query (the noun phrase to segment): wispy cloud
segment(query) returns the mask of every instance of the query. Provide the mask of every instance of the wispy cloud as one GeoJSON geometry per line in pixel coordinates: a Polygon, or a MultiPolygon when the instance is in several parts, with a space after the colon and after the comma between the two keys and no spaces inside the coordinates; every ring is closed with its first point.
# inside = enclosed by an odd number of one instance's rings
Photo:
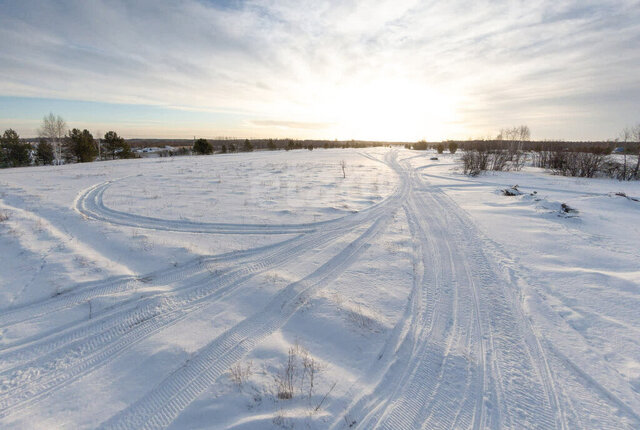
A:
{"type": "Polygon", "coordinates": [[[308,122],[285,121],[275,120],[251,120],[250,122],[255,125],[261,127],[276,127],[286,129],[293,129],[316,130],[321,130],[329,128],[331,124],[326,123],[308,122]]]}
{"type": "Polygon", "coordinates": [[[536,137],[605,138],[627,123],[638,121],[640,84],[640,1],[454,1],[450,2],[386,1],[284,1],[109,0],[9,1],[0,4],[0,95],[55,98],[159,106],[227,113],[242,119],[222,130],[211,126],[211,135],[243,131],[245,136],[260,133],[277,135],[297,130],[313,137],[405,139],[483,136],[509,124],[529,123],[536,137]]]}

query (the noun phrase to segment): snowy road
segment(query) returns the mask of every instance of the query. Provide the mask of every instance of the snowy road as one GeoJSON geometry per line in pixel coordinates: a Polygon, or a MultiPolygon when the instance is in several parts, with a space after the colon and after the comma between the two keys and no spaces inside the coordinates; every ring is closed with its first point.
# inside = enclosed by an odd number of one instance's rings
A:
{"type": "MultiPolygon", "coordinates": [[[[230,235],[271,237],[270,241],[242,249],[197,256],[157,270],[127,274],[69,285],[61,293],[2,308],[0,317],[0,401],[0,426],[8,428],[38,427],[127,429],[181,427],[180,420],[198,415],[197,404],[225,402],[211,393],[225,384],[229,368],[250,358],[258,362],[263,354],[257,352],[275,336],[296,328],[292,322],[314,312],[314,303],[344,277],[355,273],[371,285],[381,285],[365,270],[355,270],[398,228],[407,236],[407,265],[411,280],[397,310],[391,304],[385,328],[373,334],[378,352],[326,363],[327,375],[348,363],[367,363],[330,394],[317,418],[296,418],[315,428],[461,429],[506,428],[640,428],[640,384],[600,362],[609,358],[596,350],[603,338],[577,337],[553,305],[551,287],[536,276],[535,269],[519,264],[506,247],[489,237],[424,166],[415,164],[417,157],[408,151],[387,150],[352,155],[395,174],[395,186],[384,198],[362,209],[319,221],[261,223],[184,220],[145,215],[110,207],[103,197],[119,177],[93,184],[77,192],[66,217],[84,218],[91,227],[126,228],[158,234],[191,234],[213,242],[230,235]],[[127,386],[127,378],[116,377],[133,357],[153,368],[153,357],[176,332],[194,334],[187,354],[177,353],[180,359],[159,361],[148,381],[127,386]],[[76,398],[90,392],[107,407],[99,414],[85,413],[71,406],[76,398]],[[286,281],[258,290],[262,278],[273,273],[287,273],[286,281]],[[232,303],[242,303],[253,293],[260,297],[236,312],[229,312],[232,303]],[[200,321],[210,321],[212,329],[200,330],[200,321]]],[[[263,428],[266,423],[277,428],[282,422],[253,416],[250,408],[240,415],[188,422],[202,428],[263,428]]],[[[619,320],[621,345],[630,368],[639,367],[637,319],[619,320]]],[[[9,192],[1,202],[11,213],[37,212],[9,192]]],[[[630,303],[638,303],[637,272],[627,282],[630,303]]],[[[60,222],[43,214],[44,223],[60,222]]],[[[371,262],[372,266],[385,265],[384,259],[371,262]]],[[[605,310],[596,320],[605,320],[605,310]]]]}

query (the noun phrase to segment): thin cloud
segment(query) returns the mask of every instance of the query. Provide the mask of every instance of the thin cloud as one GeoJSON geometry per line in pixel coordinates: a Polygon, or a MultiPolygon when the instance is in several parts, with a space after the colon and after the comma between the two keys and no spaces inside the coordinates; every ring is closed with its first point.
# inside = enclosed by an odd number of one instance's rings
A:
{"type": "Polygon", "coordinates": [[[273,123],[245,122],[257,132],[289,128],[307,129],[315,137],[361,138],[375,136],[392,139],[393,129],[382,129],[379,124],[381,118],[396,118],[397,139],[484,136],[509,123],[529,123],[535,137],[606,138],[625,124],[637,121],[638,102],[632,98],[640,89],[640,1],[456,1],[450,2],[382,1],[373,6],[364,0],[319,2],[307,1],[185,1],[63,0],[59,1],[13,0],[0,3],[0,95],[56,98],[160,106],[227,113],[256,118],[267,117],[273,123]],[[389,95],[389,88],[402,87],[407,100],[389,95]],[[428,96],[422,105],[413,99],[413,94],[428,96]],[[362,112],[374,112],[376,121],[367,121],[362,112]],[[412,127],[400,117],[423,123],[412,127]],[[565,118],[563,130],[558,130],[558,118],[565,118]],[[446,103],[446,115],[439,112],[446,103]]]}
{"type": "Polygon", "coordinates": [[[327,129],[332,125],[328,123],[303,122],[291,121],[269,120],[251,120],[250,122],[254,125],[261,127],[273,127],[289,129],[319,130],[327,129]]]}

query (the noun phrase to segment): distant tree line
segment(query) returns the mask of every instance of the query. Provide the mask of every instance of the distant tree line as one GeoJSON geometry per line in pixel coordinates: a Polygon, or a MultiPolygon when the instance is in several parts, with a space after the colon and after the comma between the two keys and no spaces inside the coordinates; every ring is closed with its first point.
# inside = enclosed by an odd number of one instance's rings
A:
{"type": "MultiPolygon", "coordinates": [[[[526,164],[547,169],[562,175],[588,177],[602,175],[623,180],[640,180],[640,123],[634,127],[626,127],[615,140],[601,142],[532,141],[530,128],[525,125],[503,128],[494,139],[433,142],[422,141],[403,144],[406,148],[416,150],[432,149],[441,154],[446,150],[455,155],[459,148],[464,152],[460,158],[465,174],[476,175],[486,170],[519,170],[526,164]],[[619,156],[612,157],[612,152],[619,156]]],[[[130,146],[146,147],[150,144],[176,142],[179,147],[157,151],[159,156],[187,155],[192,153],[203,155],[222,153],[251,152],[255,150],[293,150],[321,148],[358,148],[400,145],[398,142],[274,139],[194,139],[192,145],[187,144],[188,140],[134,139],[127,141],[114,131],[109,131],[101,138],[96,138],[88,131],[75,128],[68,131],[66,121],[52,113],[44,117],[37,142],[28,142],[20,138],[14,130],[8,128],[0,137],[0,167],[92,162],[97,159],[122,159],[136,157],[130,146]]]]}
{"type": "Polygon", "coordinates": [[[128,143],[114,131],[107,132],[103,138],[96,138],[86,129],[82,130],[75,128],[67,130],[66,122],[60,117],[51,113],[43,118],[42,125],[38,131],[39,136],[37,143],[24,141],[13,129],[5,130],[0,139],[0,167],[17,167],[33,165],[48,165],[68,163],[81,163],[95,161],[98,156],[103,159],[132,158],[134,155],[128,143]]]}
{"type": "MultiPolygon", "coordinates": [[[[391,144],[399,144],[395,142],[356,141],[354,140],[347,141],[276,139],[206,139],[200,138],[195,140],[191,149],[193,153],[200,155],[205,155],[217,153],[226,153],[249,152],[256,150],[267,150],[272,151],[279,150],[283,150],[287,151],[305,149],[311,151],[318,148],[361,148],[387,146],[391,144]]],[[[163,140],[149,139],[142,139],[131,144],[134,146],[139,146],[143,147],[153,144],[167,143],[163,140]]],[[[185,145],[185,140],[180,141],[167,141],[176,145],[185,145]]]]}
{"type": "Polygon", "coordinates": [[[476,175],[487,170],[499,171],[508,170],[520,170],[527,162],[532,166],[546,169],[558,175],[578,177],[589,177],[601,176],[623,180],[640,180],[640,123],[636,126],[624,129],[619,138],[606,142],[530,141],[530,133],[527,128],[523,133],[523,128],[503,129],[495,140],[481,140],[458,142],[464,153],[460,160],[465,174],[476,175]]]}
{"type": "Polygon", "coordinates": [[[550,170],[555,174],[579,177],[603,176],[623,180],[640,180],[640,123],[634,127],[626,127],[615,140],[596,142],[532,141],[530,128],[525,125],[501,129],[496,138],[459,141],[430,142],[422,141],[405,145],[406,149],[421,150],[434,150],[441,154],[447,149],[453,154],[460,148],[464,154],[459,158],[465,174],[477,175],[484,171],[520,170],[525,164],[550,170]]]}

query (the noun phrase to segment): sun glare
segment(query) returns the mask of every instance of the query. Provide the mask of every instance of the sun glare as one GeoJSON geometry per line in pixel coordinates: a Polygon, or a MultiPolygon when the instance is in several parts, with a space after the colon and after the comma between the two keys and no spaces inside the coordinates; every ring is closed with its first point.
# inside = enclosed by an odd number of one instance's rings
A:
{"type": "Polygon", "coordinates": [[[338,138],[345,139],[356,137],[361,139],[384,140],[400,140],[413,141],[421,139],[439,139],[445,134],[446,124],[455,121],[455,98],[453,94],[447,94],[426,86],[400,80],[386,79],[354,85],[340,90],[339,94],[334,94],[334,100],[331,104],[334,110],[333,116],[334,130],[338,138]]]}

